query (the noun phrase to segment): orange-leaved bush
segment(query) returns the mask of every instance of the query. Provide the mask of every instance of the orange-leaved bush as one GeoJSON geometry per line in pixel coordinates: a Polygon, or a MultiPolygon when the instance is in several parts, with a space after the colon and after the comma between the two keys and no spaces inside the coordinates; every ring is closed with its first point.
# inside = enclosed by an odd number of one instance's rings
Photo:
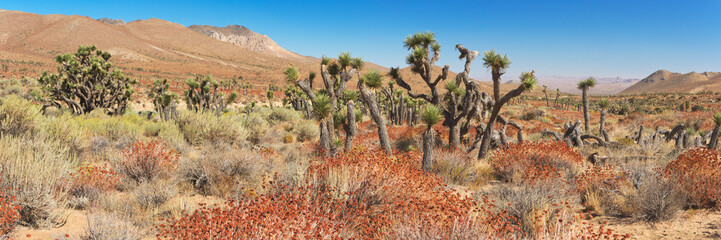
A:
{"type": "Polygon", "coordinates": [[[14,196],[5,193],[5,191],[0,191],[0,238],[3,238],[7,234],[11,232],[16,225],[17,221],[20,217],[19,211],[21,210],[21,207],[13,204],[15,200],[14,196]]]}
{"type": "Polygon", "coordinates": [[[177,167],[179,157],[179,153],[172,149],[164,142],[158,139],[154,139],[149,141],[145,142],[139,140],[128,146],[122,150],[122,159],[116,165],[117,171],[129,178],[138,182],[145,181],[151,181],[157,177],[167,176],[173,170],[177,167]]]}
{"type": "Polygon", "coordinates": [[[688,199],[690,207],[711,208],[717,208],[721,207],[721,154],[717,151],[705,148],[696,148],[687,151],[677,157],[677,159],[667,164],[663,171],[664,175],[669,179],[678,181],[680,189],[684,192],[688,199]]]}
{"type": "Polygon", "coordinates": [[[539,141],[533,142],[512,143],[494,152],[491,161],[491,165],[494,171],[494,175],[500,180],[508,182],[521,182],[530,183],[550,179],[557,178],[574,173],[579,166],[583,161],[583,157],[574,149],[563,142],[559,141],[539,141]]]}

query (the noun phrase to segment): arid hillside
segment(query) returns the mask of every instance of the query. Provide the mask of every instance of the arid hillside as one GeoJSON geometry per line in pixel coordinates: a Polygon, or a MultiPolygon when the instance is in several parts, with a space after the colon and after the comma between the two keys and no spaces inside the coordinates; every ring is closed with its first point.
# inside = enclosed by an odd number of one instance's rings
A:
{"type": "Polygon", "coordinates": [[[706,91],[721,91],[721,73],[717,72],[706,72],[700,73],[692,72],[684,74],[671,72],[664,70],[658,70],[620,93],[623,94],[658,93],[661,92],[675,92],[696,93],[706,91]]]}
{"type": "MultiPolygon", "coordinates": [[[[52,59],[58,54],[75,52],[79,45],[95,45],[110,52],[113,56],[111,60],[127,75],[141,80],[143,87],[154,79],[165,78],[176,84],[171,84],[174,90],[180,90],[184,80],[197,74],[209,74],[222,81],[241,76],[253,85],[266,86],[271,83],[282,86],[286,85],[282,72],[284,68],[292,65],[298,67],[304,76],[310,71],[319,72],[319,58],[302,56],[280,47],[268,36],[259,34],[239,25],[222,28],[196,25],[189,27],[159,19],[138,20],[127,23],[111,19],[101,19],[97,20],[82,16],[50,15],[41,15],[17,11],[0,10],[0,75],[5,77],[38,76],[44,71],[54,71],[56,66],[52,59]]],[[[425,92],[429,90],[418,75],[412,74],[408,68],[403,68],[401,74],[416,92],[425,92]]],[[[388,72],[388,68],[367,62],[364,71],[373,70],[388,72]]],[[[447,79],[454,79],[456,74],[451,70],[447,79]]],[[[354,77],[349,86],[354,88],[357,81],[354,77]]],[[[514,84],[510,84],[504,88],[510,89],[514,84]]],[[[436,67],[436,74],[440,72],[440,67],[436,67]]],[[[488,82],[481,84],[489,88],[488,82]]]]}

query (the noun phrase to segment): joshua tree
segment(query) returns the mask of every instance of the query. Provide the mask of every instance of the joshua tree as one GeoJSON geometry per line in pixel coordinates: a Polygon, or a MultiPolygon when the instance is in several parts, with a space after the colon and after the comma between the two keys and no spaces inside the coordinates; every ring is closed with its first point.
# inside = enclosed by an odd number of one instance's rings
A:
{"type": "Polygon", "coordinates": [[[337,126],[341,124],[346,134],[345,145],[345,150],[346,152],[352,149],[353,138],[357,135],[357,128],[356,123],[361,121],[363,116],[360,110],[354,108],[354,99],[349,99],[345,101],[346,103],[346,112],[345,116],[341,111],[334,113],[334,120],[337,126]]]}
{"type": "Polygon", "coordinates": [[[329,96],[325,94],[320,94],[313,98],[312,102],[313,114],[319,121],[320,139],[320,143],[321,149],[325,150],[325,154],[328,155],[331,153],[331,143],[330,134],[327,130],[331,129],[326,126],[328,124],[332,124],[332,120],[331,115],[332,111],[331,100],[329,96]],[[331,119],[331,121],[327,120],[331,119]]]}
{"type": "Polygon", "coordinates": [[[368,109],[373,120],[377,126],[378,134],[381,147],[388,154],[392,154],[392,151],[386,127],[385,120],[378,106],[378,103],[375,96],[367,87],[374,88],[382,86],[383,79],[383,75],[376,71],[369,71],[361,76],[359,75],[359,80],[357,86],[359,90],[361,98],[364,104],[368,109]]]}
{"type": "Polygon", "coordinates": [[[590,119],[588,109],[588,90],[596,85],[596,79],[592,77],[589,77],[589,78],[578,83],[578,89],[582,90],[582,102],[583,106],[584,122],[584,128],[587,133],[590,132],[590,119]]]}
{"type": "MultiPolygon", "coordinates": [[[[498,101],[493,104],[493,108],[487,125],[484,130],[481,145],[478,156],[478,160],[479,159],[486,157],[490,144],[491,135],[496,121],[503,105],[513,98],[521,95],[524,91],[528,90],[532,90],[535,86],[537,81],[533,73],[525,72],[521,74],[520,79],[522,80],[522,84],[517,88],[507,93],[498,101]]],[[[495,89],[501,86],[494,86],[494,91],[498,91],[495,89]]]]}
{"type": "Polygon", "coordinates": [[[272,111],[274,107],[273,106],[274,91],[272,90],[268,90],[266,95],[269,101],[269,104],[272,111]]]}
{"type": "Polygon", "coordinates": [[[427,105],[421,114],[421,120],[426,124],[427,128],[423,135],[423,152],[422,169],[425,171],[430,172],[433,161],[432,157],[433,153],[433,149],[435,144],[435,132],[432,127],[439,122],[442,118],[440,109],[434,105],[427,105]]]}
{"type": "Polygon", "coordinates": [[[707,146],[707,148],[711,149],[715,149],[717,148],[719,133],[719,129],[721,126],[721,113],[716,113],[713,117],[715,125],[714,129],[711,135],[710,141],[707,146]]]}
{"type": "Polygon", "coordinates": [[[431,95],[413,93],[410,86],[402,79],[398,73],[398,68],[391,68],[390,76],[394,79],[399,86],[407,90],[409,96],[413,98],[421,98],[434,105],[439,105],[440,99],[437,84],[441,81],[447,79],[449,65],[444,66],[441,73],[433,80],[431,75],[433,67],[439,57],[440,45],[435,38],[435,33],[429,32],[423,33],[419,32],[407,37],[404,41],[404,47],[412,51],[406,58],[406,62],[411,65],[411,70],[415,73],[420,75],[431,91],[431,95]]]}
{"type": "Polygon", "coordinates": [[[547,107],[550,107],[549,99],[547,90],[547,86],[545,85],[543,85],[543,91],[547,105],[547,107]]]}
{"type": "Polygon", "coordinates": [[[607,132],[605,130],[605,120],[607,112],[607,110],[609,106],[609,100],[605,98],[604,98],[599,101],[599,107],[601,108],[600,119],[600,124],[599,133],[604,139],[604,141],[608,142],[609,140],[607,132]]]}
{"type": "Polygon", "coordinates": [[[188,79],[186,83],[189,87],[184,92],[188,109],[196,111],[214,111],[218,116],[226,110],[227,104],[234,102],[238,95],[236,92],[231,93],[226,100],[225,95],[218,90],[219,84],[213,80],[211,76],[196,75],[195,79],[188,79]]]}
{"type": "Polygon", "coordinates": [[[453,148],[461,145],[461,130],[459,124],[463,118],[467,118],[466,124],[469,124],[472,117],[477,113],[483,111],[480,107],[485,106],[485,103],[481,103],[481,95],[477,84],[469,79],[470,67],[473,60],[479,53],[476,51],[471,51],[467,49],[460,44],[456,46],[460,53],[459,59],[466,59],[464,71],[458,74],[455,81],[447,81],[445,85],[447,92],[444,97],[443,114],[444,120],[443,125],[449,128],[449,146],[453,148]],[[465,88],[461,87],[461,82],[465,88]]]}
{"type": "Polygon", "coordinates": [[[505,72],[511,63],[510,59],[505,55],[501,56],[501,55],[495,52],[495,50],[492,50],[484,52],[484,57],[483,59],[485,67],[491,69],[492,78],[494,86],[494,94],[493,96],[494,102],[498,103],[501,97],[500,94],[500,89],[501,77],[505,72]]]}
{"type": "Polygon", "coordinates": [[[560,89],[557,88],[555,100],[554,98],[554,107],[558,108],[557,103],[560,96],[560,89]]]}
{"type": "Polygon", "coordinates": [[[128,101],[134,92],[133,87],[138,82],[124,76],[109,60],[112,54],[97,49],[94,45],[86,46],[81,45],[75,54],[58,55],[55,60],[58,64],[58,74],[50,74],[44,71],[38,81],[41,85],[44,94],[40,98],[46,103],[43,109],[49,106],[55,106],[60,108],[63,103],[76,114],[84,114],[103,107],[110,114],[116,115],[124,113],[128,101]]]}
{"type": "Polygon", "coordinates": [[[172,118],[174,119],[177,113],[176,111],[177,105],[176,101],[177,95],[173,92],[169,90],[169,84],[167,83],[167,79],[160,80],[158,79],[153,82],[150,86],[150,90],[148,94],[149,99],[152,99],[156,111],[160,116],[161,120],[167,121],[172,118]]]}

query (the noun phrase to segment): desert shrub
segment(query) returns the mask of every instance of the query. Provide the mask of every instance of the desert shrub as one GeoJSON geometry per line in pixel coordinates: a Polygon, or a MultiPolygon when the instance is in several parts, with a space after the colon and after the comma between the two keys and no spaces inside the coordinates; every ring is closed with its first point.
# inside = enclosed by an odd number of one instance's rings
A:
{"type": "Polygon", "coordinates": [[[13,202],[16,200],[14,196],[9,194],[6,194],[5,191],[0,191],[0,239],[5,239],[8,235],[14,228],[17,222],[20,217],[19,210],[21,210],[21,207],[14,204],[13,202]]]}
{"type": "Polygon", "coordinates": [[[11,96],[4,99],[0,99],[0,133],[5,134],[16,135],[31,134],[37,132],[42,119],[40,112],[40,108],[28,101],[16,96],[11,96]]]}
{"type": "Polygon", "coordinates": [[[106,165],[103,166],[86,164],[81,166],[75,171],[68,174],[67,184],[69,199],[73,207],[81,209],[85,207],[92,201],[96,199],[103,192],[116,189],[121,180],[120,176],[106,165]]]}
{"type": "Polygon", "coordinates": [[[153,182],[143,182],[133,191],[133,195],[135,199],[139,206],[145,209],[154,208],[166,202],[170,199],[177,195],[178,191],[176,185],[171,182],[167,181],[155,181],[153,182]]]}
{"type": "Polygon", "coordinates": [[[134,114],[126,114],[122,116],[116,116],[114,117],[108,116],[100,110],[98,110],[81,117],[73,117],[72,120],[79,126],[84,129],[90,137],[97,137],[101,136],[107,138],[109,142],[119,148],[122,148],[128,145],[134,141],[143,138],[143,124],[145,120],[134,114]]]}
{"type": "Polygon", "coordinates": [[[635,174],[636,184],[638,187],[638,192],[633,199],[636,211],[635,217],[646,222],[654,222],[672,219],[682,207],[683,203],[681,194],[674,181],[663,178],[663,176],[651,171],[644,171],[639,174],[635,174]]]}
{"type": "Polygon", "coordinates": [[[559,210],[558,205],[567,204],[569,197],[565,194],[562,184],[558,182],[544,182],[542,183],[530,185],[526,184],[503,184],[498,188],[482,195],[485,198],[492,201],[499,206],[501,211],[506,210],[510,218],[510,223],[521,229],[519,235],[527,237],[538,237],[538,234],[546,232],[555,227],[554,225],[559,224],[558,217],[559,210]]]}
{"type": "Polygon", "coordinates": [[[526,111],[522,114],[521,119],[528,121],[533,120],[537,120],[545,116],[545,112],[542,110],[539,109],[536,109],[532,110],[526,111]]]}
{"type": "Polygon", "coordinates": [[[713,208],[721,207],[721,161],[719,152],[704,148],[695,148],[687,151],[678,156],[676,160],[667,164],[663,171],[664,175],[669,179],[673,179],[678,181],[679,187],[687,199],[686,207],[713,208]]]}
{"type": "Polygon", "coordinates": [[[246,116],[242,121],[243,126],[248,129],[248,133],[247,140],[254,144],[258,144],[263,138],[266,131],[268,127],[268,124],[262,114],[257,112],[254,112],[246,116]]]}
{"type": "Polygon", "coordinates": [[[627,173],[625,172],[618,172],[611,166],[590,166],[574,178],[574,183],[577,191],[581,197],[581,201],[585,207],[585,211],[595,215],[606,215],[629,216],[635,213],[635,207],[629,198],[635,191],[627,173]]]}
{"type": "Polygon", "coordinates": [[[107,147],[109,147],[109,141],[106,137],[102,136],[97,136],[90,139],[89,147],[90,153],[95,155],[99,155],[101,156],[105,154],[107,150],[107,147]]]}
{"type": "Polygon", "coordinates": [[[298,112],[294,110],[286,108],[274,108],[271,113],[269,117],[269,121],[277,124],[279,122],[289,122],[293,123],[300,119],[300,116],[298,112]]]}
{"type": "Polygon", "coordinates": [[[144,233],[141,228],[128,221],[122,219],[114,215],[101,213],[99,214],[92,214],[87,216],[88,224],[84,234],[79,239],[96,240],[132,240],[144,238],[144,233]]]}
{"type": "Polygon", "coordinates": [[[288,133],[285,136],[284,134],[283,141],[285,143],[293,143],[294,141],[294,136],[292,134],[288,133]]]}
{"type": "Polygon", "coordinates": [[[263,158],[258,154],[249,150],[239,149],[235,149],[227,145],[218,145],[213,147],[206,147],[202,152],[191,152],[183,156],[178,172],[179,178],[192,186],[199,193],[205,195],[213,195],[225,197],[232,193],[235,189],[237,185],[244,183],[253,187],[259,187],[260,177],[265,171],[262,166],[263,158]]]}
{"type": "Polygon", "coordinates": [[[431,171],[445,180],[443,182],[461,185],[465,185],[474,179],[483,176],[475,176],[474,165],[475,160],[469,157],[461,151],[456,151],[443,150],[439,151],[435,151],[433,155],[434,162],[431,168],[431,171]]]}
{"type": "Polygon", "coordinates": [[[537,181],[555,178],[569,178],[578,171],[579,166],[583,161],[583,157],[575,150],[564,143],[559,141],[541,141],[535,142],[512,143],[493,153],[491,163],[496,179],[508,182],[514,182],[518,183],[525,182],[531,183],[537,181]]]}
{"type": "Polygon", "coordinates": [[[85,151],[89,145],[87,134],[82,128],[78,127],[72,119],[73,117],[68,114],[64,114],[57,117],[51,117],[46,120],[43,126],[43,131],[46,131],[48,137],[54,139],[63,145],[68,147],[71,153],[78,155],[85,151]]]}
{"type": "Polygon", "coordinates": [[[8,189],[8,194],[15,196],[18,205],[21,209],[19,223],[26,226],[46,228],[61,223],[64,213],[63,209],[66,205],[66,201],[61,197],[65,195],[63,176],[73,170],[74,162],[67,149],[56,142],[45,139],[27,138],[19,138],[3,134],[0,138],[0,189],[8,189]]]}
{"type": "Polygon", "coordinates": [[[199,112],[183,111],[179,116],[177,123],[180,130],[187,142],[194,145],[199,145],[206,141],[213,143],[238,143],[244,141],[248,135],[248,129],[239,123],[242,121],[240,116],[231,114],[226,114],[218,116],[208,112],[199,112]]]}
{"type": "Polygon", "coordinates": [[[313,140],[319,136],[319,132],[318,125],[315,121],[311,120],[304,120],[297,124],[297,125],[294,130],[296,133],[298,137],[298,141],[302,142],[309,141],[313,140]]]}
{"type": "Polygon", "coordinates": [[[114,161],[115,169],[121,174],[129,179],[139,183],[145,181],[152,181],[157,178],[167,177],[177,166],[179,155],[176,151],[168,148],[167,144],[157,139],[154,139],[146,142],[138,141],[123,149],[121,159],[114,161]]]}

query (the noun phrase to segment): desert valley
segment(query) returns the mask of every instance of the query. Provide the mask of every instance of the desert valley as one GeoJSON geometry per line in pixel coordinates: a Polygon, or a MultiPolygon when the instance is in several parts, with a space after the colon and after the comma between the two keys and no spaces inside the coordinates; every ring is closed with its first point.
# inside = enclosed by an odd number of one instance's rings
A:
{"type": "Polygon", "coordinates": [[[395,67],[364,60],[362,52],[319,53],[309,57],[281,46],[269,36],[240,25],[186,25],[156,18],[132,21],[61,14],[44,15],[14,10],[0,10],[0,239],[721,239],[721,155],[718,138],[721,125],[721,73],[718,68],[677,73],[659,68],[643,77],[561,75],[534,69],[515,69],[515,57],[491,46],[475,49],[461,39],[440,43],[455,35],[416,29],[393,44],[407,55],[394,56],[407,64],[395,67]]]}

